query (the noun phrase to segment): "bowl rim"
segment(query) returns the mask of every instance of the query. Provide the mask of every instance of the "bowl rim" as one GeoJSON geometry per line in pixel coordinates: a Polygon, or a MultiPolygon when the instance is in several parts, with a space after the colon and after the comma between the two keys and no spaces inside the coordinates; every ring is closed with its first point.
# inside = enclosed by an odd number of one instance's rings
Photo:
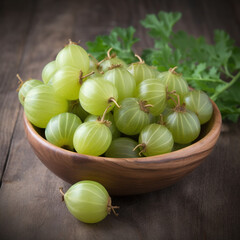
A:
{"type": "Polygon", "coordinates": [[[64,153],[69,155],[75,158],[84,159],[90,159],[94,161],[100,161],[102,160],[117,163],[115,164],[120,164],[124,162],[145,163],[155,163],[160,162],[164,163],[185,158],[197,154],[201,151],[201,146],[204,146],[212,141],[213,141],[219,137],[222,123],[222,119],[221,114],[215,102],[211,100],[213,107],[213,113],[212,117],[214,117],[212,128],[210,130],[205,136],[196,142],[188,146],[178,150],[172,152],[159,155],[145,157],[133,158],[113,158],[101,156],[94,156],[82,154],[61,148],[56,146],[49,142],[38,133],[28,119],[23,110],[23,117],[25,129],[25,133],[26,132],[28,136],[30,131],[30,135],[34,137],[37,142],[39,142],[54,151],[60,153],[64,153]],[[192,151],[185,151],[190,149],[192,151]]]}

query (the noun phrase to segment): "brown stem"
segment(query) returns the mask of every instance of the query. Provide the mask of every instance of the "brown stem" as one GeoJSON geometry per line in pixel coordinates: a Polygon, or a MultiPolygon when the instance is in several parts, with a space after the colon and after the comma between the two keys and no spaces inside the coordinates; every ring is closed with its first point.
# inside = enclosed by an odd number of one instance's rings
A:
{"type": "Polygon", "coordinates": [[[177,68],[177,66],[173,67],[175,68],[171,68],[168,70],[172,73],[177,73],[175,71],[177,68]]]}
{"type": "Polygon", "coordinates": [[[115,103],[115,105],[119,108],[122,106],[118,105],[118,104],[114,97],[110,97],[108,101],[110,103],[111,102],[115,103]]]}
{"type": "Polygon", "coordinates": [[[107,55],[108,59],[111,59],[111,57],[110,53],[113,48],[111,48],[107,51],[107,55]]]}
{"type": "Polygon", "coordinates": [[[83,79],[95,73],[94,71],[91,72],[83,76],[83,73],[81,69],[80,71],[79,82],[81,86],[83,82],[83,79]]]}
{"type": "Polygon", "coordinates": [[[177,96],[177,101],[178,101],[174,109],[176,112],[185,112],[186,110],[185,104],[184,102],[181,106],[180,98],[179,94],[174,93],[173,95],[177,96]]]}
{"type": "Polygon", "coordinates": [[[116,213],[115,209],[119,209],[121,207],[117,206],[111,206],[111,210],[112,210],[115,216],[119,216],[119,213],[116,213]]]}
{"type": "Polygon", "coordinates": [[[144,107],[151,107],[155,106],[151,104],[148,104],[144,105],[144,107]]]}
{"type": "Polygon", "coordinates": [[[176,107],[178,105],[178,103],[173,97],[169,95],[168,97],[168,101],[170,98],[174,103],[176,107]]]}
{"type": "Polygon", "coordinates": [[[63,191],[63,187],[60,187],[59,190],[62,196],[62,201],[64,201],[64,197],[65,193],[63,191]]]}
{"type": "Polygon", "coordinates": [[[172,94],[176,96],[177,96],[177,106],[180,106],[181,102],[180,104],[180,98],[179,94],[175,93],[172,94]]]}
{"type": "Polygon", "coordinates": [[[115,209],[119,209],[121,207],[117,206],[112,206],[112,201],[110,195],[108,198],[107,211],[109,215],[111,212],[112,211],[116,217],[117,216],[120,214],[116,213],[115,209]]]}
{"type": "Polygon", "coordinates": [[[105,110],[101,118],[100,122],[103,123],[106,121],[104,120],[109,108],[113,105],[109,104],[105,110]]]}
{"type": "Polygon", "coordinates": [[[123,65],[119,64],[112,64],[108,69],[108,70],[112,70],[112,69],[121,67],[123,65]]]}
{"type": "Polygon", "coordinates": [[[147,101],[143,101],[141,100],[139,101],[140,109],[146,113],[149,113],[149,109],[147,108],[152,107],[154,106],[151,104],[147,104],[147,101]]]}
{"type": "Polygon", "coordinates": [[[144,64],[142,63],[146,63],[144,61],[139,55],[135,54],[135,58],[136,56],[139,60],[139,63],[144,64]]]}
{"type": "Polygon", "coordinates": [[[168,86],[166,86],[166,99],[169,100],[171,99],[174,103],[176,107],[177,103],[173,97],[171,97],[171,94],[174,95],[176,94],[176,90],[171,90],[173,91],[168,92],[168,86]]]}
{"type": "Polygon", "coordinates": [[[102,59],[100,62],[97,63],[97,70],[103,62],[107,60],[107,58],[102,59]]]}
{"type": "Polygon", "coordinates": [[[168,92],[168,84],[166,87],[166,93],[168,94],[172,94],[176,93],[176,90],[171,90],[173,91],[168,92]]]}
{"type": "Polygon", "coordinates": [[[95,73],[94,71],[91,72],[81,77],[83,78],[83,79],[95,73]]]}
{"type": "Polygon", "coordinates": [[[142,147],[142,149],[139,153],[139,156],[141,156],[144,151],[145,153],[146,149],[146,144],[145,143],[141,143],[137,145],[133,150],[134,152],[138,147],[142,147]]]}
{"type": "Polygon", "coordinates": [[[19,75],[18,73],[16,76],[17,77],[19,81],[18,84],[19,84],[17,89],[15,90],[18,92],[22,86],[24,82],[19,75]]]}

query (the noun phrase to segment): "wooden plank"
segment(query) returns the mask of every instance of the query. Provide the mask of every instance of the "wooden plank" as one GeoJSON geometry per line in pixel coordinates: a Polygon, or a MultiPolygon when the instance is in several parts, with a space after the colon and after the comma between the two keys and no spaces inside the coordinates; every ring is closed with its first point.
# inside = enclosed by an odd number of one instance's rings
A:
{"type": "Polygon", "coordinates": [[[20,65],[28,32],[31,26],[32,15],[34,11],[34,6],[30,1],[26,1],[27,6],[21,11],[19,11],[20,3],[16,3],[13,7],[10,2],[2,2],[0,28],[0,63],[1,61],[0,68],[0,103],[1,101],[0,110],[1,121],[0,124],[0,143],[1,141],[0,150],[1,154],[0,163],[0,183],[1,181],[3,172],[8,156],[12,138],[12,133],[14,129],[19,111],[20,104],[19,103],[16,91],[17,87],[17,81],[16,74],[19,69],[19,65],[20,65]],[[20,22],[19,19],[23,19],[20,22]]]}
{"type": "MultiPolygon", "coordinates": [[[[11,239],[89,239],[107,239],[180,239],[240,239],[238,228],[240,224],[239,209],[239,184],[240,179],[239,144],[240,125],[228,124],[224,126],[223,131],[215,149],[202,165],[174,186],[163,190],[137,196],[125,197],[113,197],[113,204],[121,206],[119,218],[110,214],[104,221],[94,225],[83,224],[72,217],[67,210],[59,195],[58,188],[63,185],[65,191],[70,186],[54,175],[37,159],[26,140],[24,134],[21,108],[20,112],[16,114],[17,122],[13,135],[13,130],[9,130],[13,136],[8,158],[8,163],[0,192],[0,240],[11,239]]],[[[63,44],[70,37],[74,40],[82,39],[83,43],[90,38],[94,39],[94,34],[105,33],[121,21],[124,25],[131,24],[136,25],[145,13],[155,12],[159,9],[183,11],[183,21],[177,28],[191,29],[190,33],[202,35],[202,31],[207,35],[213,27],[206,28],[204,22],[198,31],[198,21],[194,20],[195,14],[201,15],[192,4],[186,6],[177,4],[177,1],[167,1],[162,4],[157,1],[150,2],[142,1],[138,4],[130,0],[130,7],[126,4],[115,2],[110,5],[108,1],[82,1],[80,6],[77,1],[66,4],[66,1],[44,1],[38,2],[32,22],[33,26],[29,31],[23,57],[19,69],[23,78],[33,77],[40,78],[42,68],[47,62],[52,60],[63,44]],[[86,22],[86,17],[93,14],[94,18],[86,22]],[[136,10],[131,9],[137,4],[136,10]],[[115,19],[111,23],[110,19],[115,19]]],[[[204,17],[211,13],[200,4],[200,10],[204,17]]],[[[227,28],[231,29],[231,23],[234,23],[235,14],[232,19],[228,19],[227,28]]],[[[212,19],[214,25],[219,21],[220,15],[215,15],[212,19]]],[[[1,91],[9,92],[9,90],[1,85],[1,91]]],[[[6,82],[14,79],[8,75],[6,82]]],[[[19,13],[26,6],[19,6],[19,13]]],[[[226,11],[230,11],[228,5],[224,5],[226,11]]],[[[5,105],[4,110],[5,111],[11,105],[5,105]]],[[[224,9],[220,4],[220,14],[224,9]]],[[[142,44],[151,44],[144,40],[142,44]]],[[[145,35],[140,29],[140,36],[145,35]]],[[[210,11],[214,10],[211,4],[210,11]]],[[[190,0],[184,3],[190,4],[190,0]]],[[[11,81],[12,90],[14,85],[11,81]]],[[[235,30],[231,30],[234,34],[235,30]]]]}

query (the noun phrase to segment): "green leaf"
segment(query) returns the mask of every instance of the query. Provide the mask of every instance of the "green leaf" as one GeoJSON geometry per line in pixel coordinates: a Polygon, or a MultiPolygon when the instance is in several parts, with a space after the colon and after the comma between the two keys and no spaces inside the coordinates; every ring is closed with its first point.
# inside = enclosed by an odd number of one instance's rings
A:
{"type": "Polygon", "coordinates": [[[233,61],[232,71],[239,70],[240,68],[240,48],[238,47],[234,47],[232,52],[232,56],[231,57],[233,61]]]}
{"type": "MultiPolygon", "coordinates": [[[[166,71],[172,67],[178,66],[177,71],[182,73],[185,78],[192,87],[203,90],[216,101],[224,119],[228,119],[232,121],[238,121],[240,114],[240,100],[239,96],[240,88],[240,48],[235,45],[233,40],[224,30],[214,30],[214,44],[208,43],[204,36],[197,37],[189,35],[186,31],[173,31],[173,27],[181,17],[181,13],[177,12],[165,12],[161,11],[157,14],[152,14],[146,15],[145,19],[140,22],[148,31],[148,33],[154,44],[151,48],[143,49],[142,57],[147,64],[155,66],[160,71],[166,71]]],[[[87,42],[88,51],[99,60],[103,59],[106,55],[108,49],[112,48],[117,55],[128,63],[135,62],[136,58],[134,57],[133,46],[138,40],[134,35],[136,30],[131,26],[127,28],[122,28],[116,27],[107,35],[96,37],[95,41],[91,42],[87,42]]]]}
{"type": "Polygon", "coordinates": [[[155,38],[159,38],[166,42],[169,38],[172,32],[172,29],[174,25],[181,17],[181,13],[179,12],[171,12],[167,13],[167,12],[160,11],[157,16],[153,14],[151,14],[147,15],[145,19],[139,22],[146,28],[150,29],[149,34],[150,36],[155,38]]]}
{"type": "Polygon", "coordinates": [[[113,48],[112,52],[116,52],[117,56],[122,59],[128,63],[130,63],[135,60],[134,53],[132,49],[134,44],[138,41],[140,40],[134,36],[136,30],[131,26],[127,28],[123,28],[117,27],[112,30],[109,35],[97,36],[95,40],[96,41],[90,42],[90,41],[86,43],[87,47],[88,47],[87,51],[100,61],[101,60],[106,56],[108,49],[113,48]]]}
{"type": "Polygon", "coordinates": [[[97,36],[94,42],[90,42],[90,41],[86,43],[87,47],[88,47],[87,51],[93,55],[93,56],[99,60],[104,58],[106,55],[106,53],[109,48],[109,47],[104,40],[104,38],[100,36],[97,36]]]}
{"type": "Polygon", "coordinates": [[[214,34],[215,46],[215,51],[216,57],[217,57],[219,62],[224,65],[225,63],[226,65],[229,59],[232,54],[233,44],[233,42],[228,34],[222,30],[215,30],[214,34]]]}

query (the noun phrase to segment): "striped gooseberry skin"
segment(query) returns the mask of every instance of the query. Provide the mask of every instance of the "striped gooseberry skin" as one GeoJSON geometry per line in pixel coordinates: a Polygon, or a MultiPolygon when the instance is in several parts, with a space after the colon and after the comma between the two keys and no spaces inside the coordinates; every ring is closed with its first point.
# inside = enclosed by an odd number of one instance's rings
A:
{"type": "Polygon", "coordinates": [[[182,74],[176,72],[175,69],[175,68],[171,69],[167,70],[169,71],[163,72],[162,72],[159,78],[167,87],[167,89],[170,93],[170,91],[174,91],[181,96],[183,96],[189,92],[189,88],[187,83],[185,79],[183,78],[182,74]]]}
{"type": "Polygon", "coordinates": [[[209,121],[212,115],[213,111],[213,107],[211,102],[207,94],[204,92],[200,90],[192,90],[194,91],[190,91],[186,96],[185,94],[184,101],[185,103],[187,108],[192,111],[196,113],[199,119],[201,125],[209,121]]]}
{"type": "Polygon", "coordinates": [[[70,41],[68,45],[67,45],[57,54],[56,59],[56,65],[59,69],[65,66],[70,66],[77,69],[82,71],[84,75],[88,72],[90,64],[88,53],[81,47],[75,43],[74,43],[70,41]]]}
{"type": "MultiPolygon", "coordinates": [[[[91,114],[96,115],[102,115],[109,104],[111,102],[110,99],[113,98],[117,101],[118,99],[118,93],[116,87],[110,82],[109,82],[102,78],[90,78],[84,82],[79,92],[79,100],[84,110],[91,114]]],[[[113,102],[111,106],[108,110],[108,112],[112,110],[114,108],[114,104],[113,102]]]]}
{"type": "Polygon", "coordinates": [[[121,59],[116,56],[114,57],[110,57],[110,56],[100,64],[100,67],[101,71],[106,72],[107,72],[112,65],[119,65],[119,64],[124,68],[128,67],[127,66],[127,64],[121,59]]]}
{"type": "Polygon", "coordinates": [[[165,85],[161,83],[158,79],[154,78],[150,78],[152,79],[147,79],[143,81],[137,86],[136,91],[136,96],[137,98],[142,100],[146,100],[148,103],[153,105],[154,106],[150,108],[150,113],[154,115],[154,116],[158,116],[159,114],[163,112],[166,106],[166,89],[165,85]]]}
{"type": "Polygon", "coordinates": [[[64,201],[69,211],[74,217],[83,222],[88,223],[96,223],[104,219],[108,215],[110,211],[111,199],[106,189],[100,183],[93,181],[88,180],[84,180],[76,183],[70,187],[64,195],[64,201]]]}
{"type": "Polygon", "coordinates": [[[81,154],[96,156],[102,155],[108,148],[110,146],[112,139],[112,134],[109,128],[103,122],[97,121],[92,121],[88,122],[85,122],[80,125],[76,130],[74,134],[73,140],[73,144],[76,151],[81,154]]]}
{"type": "Polygon", "coordinates": [[[130,138],[126,137],[121,137],[113,140],[107,151],[106,150],[105,155],[106,157],[117,158],[138,158],[139,156],[139,149],[135,149],[133,152],[133,150],[138,144],[136,141],[130,138]]]}
{"type": "Polygon", "coordinates": [[[62,113],[58,115],[51,118],[46,127],[45,132],[46,139],[51,143],[59,147],[66,148],[64,149],[72,150],[74,149],[73,144],[73,137],[74,133],[77,128],[82,122],[79,117],[72,113],[69,113],[65,112],[67,113],[62,113]]]}
{"type": "Polygon", "coordinates": [[[139,144],[144,144],[145,147],[143,147],[142,154],[146,156],[152,156],[166,153],[171,152],[174,142],[172,134],[164,125],[153,123],[143,128],[139,136],[139,144]]]}
{"type": "Polygon", "coordinates": [[[114,84],[114,85],[117,89],[118,93],[118,100],[120,101],[125,98],[132,97],[134,96],[134,92],[136,87],[136,83],[131,73],[124,68],[122,67],[117,67],[107,71],[103,76],[104,79],[114,84]]]}
{"type": "Polygon", "coordinates": [[[57,70],[56,63],[55,59],[54,61],[52,61],[45,65],[42,71],[42,79],[45,84],[49,83],[52,78],[57,70]]]}
{"type": "MultiPolygon", "coordinates": [[[[109,112],[105,115],[104,119],[107,121],[110,121],[111,123],[109,127],[110,130],[112,134],[112,139],[114,139],[120,137],[120,133],[116,126],[115,122],[114,121],[113,114],[110,112],[109,112]]],[[[95,121],[100,120],[102,116],[90,115],[92,114],[88,115],[84,121],[84,122],[95,121]]]]}
{"type": "Polygon", "coordinates": [[[39,80],[35,79],[30,79],[24,82],[19,90],[18,95],[19,100],[22,105],[23,106],[24,106],[24,102],[27,94],[29,91],[35,87],[43,84],[43,82],[39,80]]]}
{"type": "Polygon", "coordinates": [[[114,111],[114,120],[116,125],[120,132],[121,132],[127,135],[135,135],[139,133],[144,127],[150,123],[150,119],[149,114],[141,109],[141,106],[142,102],[136,98],[125,98],[124,100],[120,101],[120,108],[115,108],[114,111]]]}
{"type": "Polygon", "coordinates": [[[137,63],[132,63],[127,69],[134,77],[135,80],[137,85],[144,80],[150,78],[154,78],[156,74],[156,72],[152,67],[148,65],[143,62],[135,62],[137,63]]]}
{"type": "Polygon", "coordinates": [[[171,113],[166,116],[165,120],[167,128],[171,131],[174,139],[174,142],[181,144],[186,144],[190,143],[196,139],[199,135],[201,127],[200,126],[200,122],[196,114],[189,110],[185,109],[181,111],[178,111],[175,110],[171,113]]]}
{"type": "Polygon", "coordinates": [[[29,91],[25,99],[24,106],[24,110],[27,118],[31,123],[40,128],[46,128],[47,124],[51,118],[59,114],[67,111],[68,107],[68,101],[63,98],[57,95],[56,94],[52,86],[43,84],[33,88],[33,89],[29,91]]]}
{"type": "Polygon", "coordinates": [[[63,97],[68,100],[74,100],[78,99],[79,95],[79,91],[81,86],[80,79],[80,70],[71,66],[63,66],[55,73],[52,79],[52,85],[55,91],[58,95],[63,97]]]}

